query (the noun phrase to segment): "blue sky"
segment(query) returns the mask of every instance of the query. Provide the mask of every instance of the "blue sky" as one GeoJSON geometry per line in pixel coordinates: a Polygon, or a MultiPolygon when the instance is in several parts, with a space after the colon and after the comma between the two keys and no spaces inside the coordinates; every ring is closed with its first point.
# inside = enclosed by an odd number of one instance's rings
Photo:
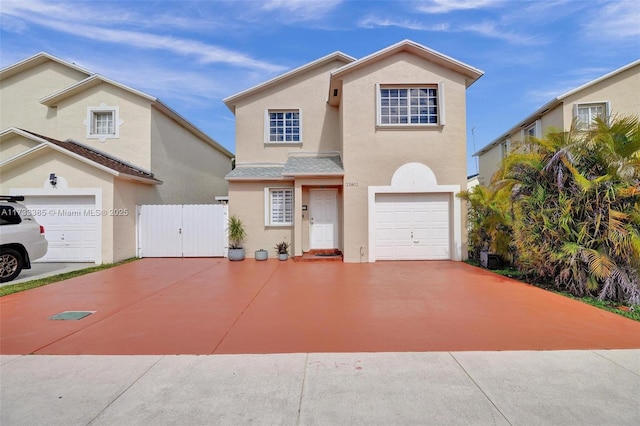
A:
{"type": "Polygon", "coordinates": [[[44,51],[159,98],[228,149],[234,151],[234,117],[223,103],[222,99],[335,51],[359,58],[404,39],[410,39],[484,71],[485,75],[469,88],[467,94],[468,174],[476,173],[476,166],[471,154],[490,142],[552,98],[640,58],[640,1],[583,1],[454,0],[408,1],[285,0],[249,1],[176,0],[100,1],[3,0],[0,6],[0,67],[5,67],[39,52],[44,51]]]}

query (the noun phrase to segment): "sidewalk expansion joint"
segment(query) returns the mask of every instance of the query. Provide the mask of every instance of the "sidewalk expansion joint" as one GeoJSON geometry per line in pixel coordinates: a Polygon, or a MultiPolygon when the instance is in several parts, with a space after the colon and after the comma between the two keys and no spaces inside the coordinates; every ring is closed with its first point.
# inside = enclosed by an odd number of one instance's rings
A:
{"type": "Polygon", "coordinates": [[[449,354],[471,381],[479,390],[497,411],[508,424],[513,425],[505,415],[495,403],[486,393],[482,388],[462,365],[457,359],[452,352],[448,352],[449,354]]]}

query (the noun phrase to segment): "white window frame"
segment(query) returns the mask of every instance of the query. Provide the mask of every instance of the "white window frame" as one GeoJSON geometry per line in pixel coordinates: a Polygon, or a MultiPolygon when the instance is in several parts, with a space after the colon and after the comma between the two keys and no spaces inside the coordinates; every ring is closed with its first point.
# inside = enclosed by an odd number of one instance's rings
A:
{"type": "Polygon", "coordinates": [[[122,124],[122,121],[119,116],[119,107],[115,106],[107,106],[104,104],[99,105],[101,106],[87,108],[87,117],[85,123],[87,131],[87,139],[98,139],[102,142],[104,142],[108,139],[115,139],[119,138],[119,129],[122,124]],[[94,130],[94,122],[96,114],[100,114],[101,113],[111,113],[113,122],[113,133],[96,133],[94,130]]]}
{"type": "Polygon", "coordinates": [[[602,106],[604,110],[603,112],[604,116],[603,118],[608,124],[609,118],[610,105],[609,101],[598,101],[594,102],[587,102],[575,103],[573,106],[573,118],[576,119],[576,125],[578,129],[586,129],[590,127],[595,117],[590,113],[590,119],[588,123],[582,123],[579,119],[579,115],[578,113],[580,108],[589,107],[589,108],[602,106]]]}
{"type": "MultiPolygon", "coordinates": [[[[381,129],[390,128],[399,128],[403,127],[416,128],[440,127],[445,125],[445,91],[444,82],[434,84],[383,84],[377,83],[375,87],[376,95],[376,126],[381,129]],[[436,114],[437,118],[435,123],[382,123],[382,89],[436,89],[436,106],[437,110],[436,114]]],[[[406,108],[411,109],[410,99],[406,108]]],[[[406,116],[411,117],[410,110],[406,116]]]]}
{"type": "Polygon", "coordinates": [[[266,109],[264,119],[264,141],[265,145],[301,145],[303,141],[302,111],[300,108],[291,108],[289,109],[266,109]],[[273,141],[270,139],[271,133],[271,123],[270,125],[271,120],[270,115],[273,113],[298,113],[298,141],[273,141]]]}
{"type": "MultiPolygon", "coordinates": [[[[264,191],[265,209],[265,226],[271,226],[269,227],[280,226],[284,227],[287,226],[292,226],[294,223],[295,205],[294,192],[294,188],[290,186],[285,187],[265,187],[264,191]],[[290,192],[291,202],[291,210],[290,215],[291,221],[278,222],[273,220],[273,196],[275,192],[290,192]]],[[[285,205],[284,218],[286,219],[287,214],[286,209],[286,200],[285,205]]]]}
{"type": "Polygon", "coordinates": [[[526,126],[524,126],[521,132],[521,139],[524,143],[530,135],[531,136],[532,136],[536,138],[540,138],[542,136],[541,121],[542,120],[537,120],[526,126]],[[533,130],[533,134],[531,135],[529,131],[533,130]]]}
{"type": "Polygon", "coordinates": [[[506,138],[500,145],[501,155],[501,159],[503,159],[507,157],[511,149],[511,143],[510,138],[506,138]]]}

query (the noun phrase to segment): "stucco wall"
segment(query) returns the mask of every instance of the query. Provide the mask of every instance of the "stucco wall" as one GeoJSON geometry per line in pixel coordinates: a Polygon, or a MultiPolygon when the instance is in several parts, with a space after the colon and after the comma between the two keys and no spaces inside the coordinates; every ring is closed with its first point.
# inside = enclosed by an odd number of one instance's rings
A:
{"type": "Polygon", "coordinates": [[[286,81],[241,100],[236,106],[236,157],[238,162],[284,163],[289,152],[339,151],[340,147],[337,110],[327,104],[329,81],[329,71],[343,65],[343,62],[335,61],[286,81]],[[301,109],[302,144],[265,144],[265,111],[269,109],[301,109]]]}
{"type": "Polygon", "coordinates": [[[20,136],[7,136],[4,140],[0,141],[0,162],[4,161],[17,155],[38,145],[38,143],[20,136]]]}
{"type": "Polygon", "coordinates": [[[11,127],[21,128],[56,138],[62,138],[64,130],[57,125],[55,111],[40,103],[39,100],[56,92],[87,77],[84,73],[49,60],[45,63],[9,77],[0,81],[0,129],[11,127]]]}
{"type": "Polygon", "coordinates": [[[84,144],[146,169],[151,169],[151,137],[150,133],[151,119],[151,110],[150,101],[112,85],[103,83],[62,100],[57,107],[57,116],[63,139],[72,138],[84,144]],[[107,107],[119,107],[118,119],[123,123],[119,127],[119,137],[115,139],[107,139],[103,142],[95,138],[87,138],[88,107],[99,107],[103,104],[107,107]]]}
{"type": "MultiPolygon", "coordinates": [[[[244,245],[246,256],[250,258],[254,258],[254,251],[262,248],[268,250],[270,258],[275,256],[274,244],[284,240],[290,243],[294,242],[293,226],[265,226],[265,201],[264,188],[269,187],[293,187],[292,182],[272,181],[274,182],[229,182],[229,195],[230,199],[229,210],[230,215],[237,215],[243,222],[248,235],[244,245]]],[[[291,246],[289,253],[294,254],[295,247],[291,246]]]]}
{"type": "Polygon", "coordinates": [[[567,97],[564,101],[564,119],[568,127],[572,120],[574,111],[573,107],[575,103],[610,102],[610,113],[614,115],[627,115],[632,114],[640,117],[640,64],[567,97]]]}
{"type": "Polygon", "coordinates": [[[368,257],[368,223],[367,218],[368,186],[390,185],[392,174],[403,164],[417,162],[427,165],[435,174],[439,185],[460,185],[461,189],[466,187],[466,90],[464,76],[406,53],[400,53],[369,67],[346,76],[343,88],[343,96],[340,107],[343,126],[343,160],[345,168],[344,188],[344,253],[346,262],[358,262],[368,257]],[[436,84],[445,83],[445,94],[446,124],[441,126],[393,129],[376,128],[376,84],[436,84]]]}
{"type": "Polygon", "coordinates": [[[152,108],[151,134],[152,140],[151,158],[152,164],[151,169],[156,177],[164,182],[156,188],[158,200],[145,200],[146,203],[160,202],[174,204],[194,204],[198,203],[207,204],[215,203],[215,196],[227,195],[228,185],[224,177],[231,169],[231,159],[172,120],[157,110],[152,108]]]}
{"type": "MultiPolygon", "coordinates": [[[[67,190],[94,190],[99,189],[102,195],[101,200],[103,210],[108,211],[114,208],[113,199],[113,176],[110,175],[80,161],[61,153],[56,152],[51,149],[45,149],[22,160],[11,163],[0,170],[2,177],[0,181],[0,193],[7,194],[13,190],[28,189],[41,189],[40,195],[54,196],[67,194],[67,190]],[[68,187],[51,188],[48,184],[49,173],[55,173],[60,181],[65,180],[68,187]]],[[[112,263],[114,258],[113,247],[113,221],[111,216],[107,215],[102,218],[102,243],[101,247],[102,259],[103,263],[112,263]]]]}

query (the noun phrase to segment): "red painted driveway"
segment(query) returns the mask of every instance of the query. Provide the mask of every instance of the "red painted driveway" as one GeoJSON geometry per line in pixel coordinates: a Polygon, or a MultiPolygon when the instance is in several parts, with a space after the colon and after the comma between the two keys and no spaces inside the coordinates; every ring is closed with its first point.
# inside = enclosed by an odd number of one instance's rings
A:
{"type": "Polygon", "coordinates": [[[380,352],[591,349],[640,348],[640,323],[598,309],[459,262],[383,262],[364,264],[281,262],[277,260],[232,262],[225,259],[153,259],[149,258],[54,284],[0,298],[0,354],[211,354],[314,352],[380,352]],[[49,320],[56,313],[75,310],[96,312],[77,321],[49,320]]]}

